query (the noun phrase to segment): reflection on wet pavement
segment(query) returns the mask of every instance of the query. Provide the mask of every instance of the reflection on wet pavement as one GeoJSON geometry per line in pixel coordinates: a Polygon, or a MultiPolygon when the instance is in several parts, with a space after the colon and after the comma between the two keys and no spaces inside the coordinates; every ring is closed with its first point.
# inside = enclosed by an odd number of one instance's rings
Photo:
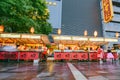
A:
{"type": "Polygon", "coordinates": [[[16,63],[0,63],[0,80],[74,80],[74,78],[67,65],[67,63],[57,63],[51,62],[43,63],[39,63],[39,65],[33,65],[33,63],[31,62],[27,62],[23,63],[18,63],[20,64],[16,63]]]}
{"type": "MultiPolygon", "coordinates": [[[[31,62],[24,62],[18,63],[8,62],[10,63],[4,62],[0,62],[0,80],[75,80],[75,79],[72,72],[71,73],[70,67],[69,67],[67,62],[41,62],[37,65],[33,65],[33,63],[31,62]]],[[[99,62],[69,62],[79,71],[89,80],[120,80],[120,63],[118,62],[116,62],[109,64],[105,62],[102,64],[97,63],[99,62]]]]}
{"type": "Polygon", "coordinates": [[[107,64],[109,63],[105,62],[102,64],[100,64],[96,62],[91,62],[85,63],[86,62],[82,63],[74,63],[74,67],[75,65],[79,70],[81,73],[84,73],[82,74],[88,78],[88,80],[120,80],[120,63],[119,62],[115,62],[112,64],[113,63],[107,64]]]}

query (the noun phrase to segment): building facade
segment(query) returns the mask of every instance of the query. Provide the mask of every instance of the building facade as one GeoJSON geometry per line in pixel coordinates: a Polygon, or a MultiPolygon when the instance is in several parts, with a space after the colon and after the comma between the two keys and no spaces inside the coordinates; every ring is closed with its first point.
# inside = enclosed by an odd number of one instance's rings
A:
{"type": "Polygon", "coordinates": [[[62,6],[62,0],[45,0],[47,1],[47,5],[50,12],[49,11],[50,15],[49,22],[50,22],[53,28],[61,28],[61,20],[62,6]]]}
{"type": "MultiPolygon", "coordinates": [[[[93,36],[94,31],[97,31],[98,33],[98,37],[103,37],[114,38],[116,34],[116,32],[120,34],[120,0],[112,0],[114,15],[113,20],[108,23],[104,23],[103,21],[102,6],[101,2],[102,0],[70,0],[46,0],[49,2],[56,2],[56,5],[54,6],[48,5],[48,7],[50,11],[50,20],[49,20],[53,27],[53,34],[57,34],[57,29],[60,28],[61,28],[63,36],[64,35],[75,35],[82,36],[84,35],[84,31],[87,30],[88,34],[88,36],[93,36]]],[[[115,43],[111,43],[107,46],[111,46],[111,47],[115,44],[120,44],[120,39],[119,42],[115,43]]]]}
{"type": "Polygon", "coordinates": [[[88,36],[93,36],[94,31],[97,31],[98,32],[98,36],[101,37],[103,36],[103,30],[101,20],[100,5],[100,0],[74,0],[76,1],[72,0],[63,0],[62,3],[62,34],[67,35],[78,35],[82,36],[84,35],[84,31],[87,30],[88,34],[88,36]]]}
{"type": "MultiPolygon", "coordinates": [[[[111,21],[107,23],[104,23],[102,20],[103,29],[103,33],[104,37],[108,37],[112,38],[116,37],[116,33],[120,34],[120,0],[112,0],[113,8],[114,15],[112,21],[111,21]]],[[[120,39],[119,42],[115,43],[111,43],[107,46],[111,46],[111,47],[116,44],[120,44],[120,39]]],[[[101,6],[101,11],[102,17],[101,15],[103,21],[103,17],[102,10],[103,12],[102,7],[102,3],[101,6]]],[[[118,38],[119,40],[119,37],[118,38]]]]}

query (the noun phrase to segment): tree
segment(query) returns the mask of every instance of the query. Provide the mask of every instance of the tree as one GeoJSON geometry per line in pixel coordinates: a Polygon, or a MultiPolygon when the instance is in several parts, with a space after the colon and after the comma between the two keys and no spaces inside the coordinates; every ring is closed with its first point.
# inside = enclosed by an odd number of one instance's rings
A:
{"type": "Polygon", "coordinates": [[[5,32],[23,33],[29,33],[30,28],[33,27],[34,27],[35,31],[35,33],[49,34],[52,30],[52,27],[50,23],[48,23],[49,15],[49,10],[47,9],[46,2],[45,0],[0,0],[0,24],[5,26],[5,32]]]}

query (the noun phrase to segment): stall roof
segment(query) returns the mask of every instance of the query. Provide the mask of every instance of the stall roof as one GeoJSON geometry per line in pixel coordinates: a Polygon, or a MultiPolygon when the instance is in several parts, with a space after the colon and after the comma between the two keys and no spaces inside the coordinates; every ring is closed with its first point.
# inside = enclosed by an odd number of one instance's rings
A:
{"type": "Polygon", "coordinates": [[[79,44],[79,46],[84,46],[89,45],[91,46],[94,45],[92,46],[97,45],[104,45],[109,43],[110,42],[116,42],[119,40],[116,38],[109,38],[101,37],[97,37],[83,36],[75,36],[61,35],[50,35],[53,37],[54,43],[58,44],[56,43],[69,44],[79,44]]]}
{"type": "Polygon", "coordinates": [[[47,35],[41,34],[25,34],[11,33],[4,33],[0,34],[0,43],[16,43],[29,44],[44,44],[42,43],[46,44],[50,44],[49,40],[47,35]]]}

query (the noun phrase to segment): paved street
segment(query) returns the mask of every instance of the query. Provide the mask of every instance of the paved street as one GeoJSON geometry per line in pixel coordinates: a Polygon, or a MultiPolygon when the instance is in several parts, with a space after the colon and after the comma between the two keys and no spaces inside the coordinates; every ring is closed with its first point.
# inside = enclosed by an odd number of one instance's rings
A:
{"type": "Polygon", "coordinates": [[[115,62],[112,63],[110,62],[105,62],[102,64],[97,63],[99,62],[42,62],[37,65],[32,63],[33,62],[23,62],[17,63],[9,62],[11,63],[4,62],[0,62],[0,80],[120,80],[120,65],[119,61],[115,62]]]}

